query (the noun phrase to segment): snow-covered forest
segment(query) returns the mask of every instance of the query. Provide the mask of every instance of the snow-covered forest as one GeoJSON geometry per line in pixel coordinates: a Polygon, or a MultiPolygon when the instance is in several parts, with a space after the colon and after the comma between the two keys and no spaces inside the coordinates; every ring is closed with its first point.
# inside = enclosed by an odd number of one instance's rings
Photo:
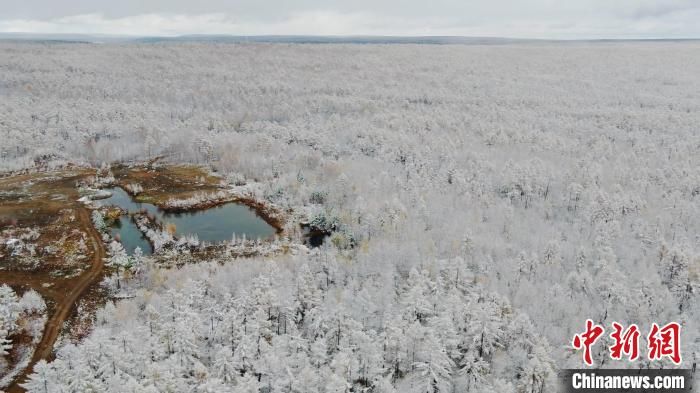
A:
{"type": "Polygon", "coordinates": [[[0,386],[3,386],[28,363],[32,355],[33,347],[41,338],[44,324],[46,320],[45,316],[46,306],[44,301],[38,293],[32,290],[26,291],[21,297],[6,285],[0,285],[0,386]],[[9,337],[19,335],[27,338],[21,344],[15,347],[9,337]],[[10,365],[9,357],[13,357],[15,365],[10,365]]]}
{"type": "MultiPolygon", "coordinates": [[[[99,392],[460,392],[529,393],[557,391],[557,369],[583,366],[581,354],[571,348],[572,337],[584,330],[586,318],[609,328],[611,323],[638,324],[644,333],[652,323],[681,322],[683,367],[690,367],[700,358],[700,94],[700,45],[693,43],[584,43],[500,46],[203,44],[0,44],[0,170],[55,167],[69,163],[91,165],[164,156],[164,161],[202,164],[221,174],[233,186],[247,187],[254,197],[293,211],[304,211],[316,225],[334,232],[322,247],[310,251],[249,259],[219,259],[166,270],[148,262],[124,284],[134,297],[108,304],[96,315],[93,332],[83,341],[61,345],[56,361],[39,363],[27,386],[30,392],[94,391],[99,392]]],[[[594,348],[596,365],[621,368],[652,366],[644,355],[637,362],[611,361],[603,341],[594,348]]],[[[673,367],[667,359],[653,366],[673,367]]]]}

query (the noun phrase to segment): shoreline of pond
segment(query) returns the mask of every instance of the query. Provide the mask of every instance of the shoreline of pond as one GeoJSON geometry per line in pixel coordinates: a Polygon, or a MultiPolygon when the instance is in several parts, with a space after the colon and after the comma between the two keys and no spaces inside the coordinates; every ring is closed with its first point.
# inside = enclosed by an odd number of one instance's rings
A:
{"type": "MultiPolygon", "coordinates": [[[[170,206],[154,201],[153,205],[163,212],[176,214],[179,213],[193,213],[198,212],[232,203],[241,204],[247,206],[256,212],[255,214],[276,230],[276,235],[283,235],[284,231],[285,220],[282,213],[276,209],[251,197],[247,197],[238,195],[231,195],[223,198],[216,198],[200,202],[185,206],[170,206]]],[[[139,194],[135,193],[130,189],[118,184],[111,188],[117,187],[121,189],[135,200],[139,194]]],[[[139,204],[144,202],[135,202],[139,204]]]]}
{"type": "Polygon", "coordinates": [[[172,241],[178,242],[191,236],[200,241],[215,244],[228,241],[234,235],[246,237],[250,239],[267,239],[282,234],[281,220],[277,219],[279,213],[266,207],[263,203],[234,196],[218,198],[182,206],[160,206],[153,203],[139,202],[129,190],[119,186],[101,188],[103,192],[112,194],[108,197],[97,201],[101,208],[118,208],[121,214],[118,218],[112,218],[113,222],[109,227],[110,235],[120,241],[130,254],[137,246],[149,254],[157,252],[160,247],[156,244],[158,237],[157,233],[167,232],[172,241]],[[144,249],[147,243],[150,250],[144,249]],[[151,229],[157,234],[151,234],[151,229]]]}

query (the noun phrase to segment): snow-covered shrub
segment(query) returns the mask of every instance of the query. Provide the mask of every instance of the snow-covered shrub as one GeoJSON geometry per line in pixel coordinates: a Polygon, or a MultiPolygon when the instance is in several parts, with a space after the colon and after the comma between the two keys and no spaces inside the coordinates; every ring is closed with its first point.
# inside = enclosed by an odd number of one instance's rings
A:
{"type": "Polygon", "coordinates": [[[327,232],[331,232],[337,230],[341,226],[340,219],[336,216],[324,211],[318,213],[312,217],[309,223],[312,228],[323,231],[327,232]]]}
{"type": "Polygon", "coordinates": [[[46,310],[46,306],[45,302],[41,296],[36,291],[32,290],[27,290],[22,296],[19,302],[19,308],[23,310],[28,313],[36,313],[43,314],[46,310]]]}
{"type": "Polygon", "coordinates": [[[272,203],[279,203],[279,202],[284,200],[285,198],[285,191],[283,188],[279,187],[274,189],[273,189],[266,192],[264,196],[265,200],[272,203]]]}
{"type": "Polygon", "coordinates": [[[234,173],[229,173],[226,177],[226,181],[230,184],[234,185],[235,186],[245,186],[247,183],[244,175],[240,173],[236,172],[232,172],[234,173]]]}
{"type": "Polygon", "coordinates": [[[133,195],[137,195],[143,192],[143,188],[140,184],[136,183],[128,183],[130,184],[125,184],[124,187],[129,193],[133,195]]]}
{"type": "Polygon", "coordinates": [[[323,204],[325,203],[328,196],[328,192],[324,191],[313,191],[310,196],[309,198],[309,202],[313,204],[323,204]]]}
{"type": "Polygon", "coordinates": [[[198,237],[197,234],[187,234],[182,236],[177,240],[176,245],[178,246],[199,247],[201,243],[200,242],[198,237]]]}
{"type": "Polygon", "coordinates": [[[20,315],[21,308],[19,306],[19,300],[15,292],[8,286],[3,284],[4,285],[0,285],[0,329],[4,330],[6,335],[15,331],[16,327],[16,323],[20,315]]]}
{"type": "Polygon", "coordinates": [[[98,210],[94,210],[91,215],[92,220],[93,224],[98,231],[104,231],[106,227],[106,222],[105,224],[103,213],[98,210]]]}
{"type": "Polygon", "coordinates": [[[339,231],[333,232],[330,236],[330,242],[335,246],[340,249],[349,249],[355,247],[356,241],[352,233],[351,233],[346,230],[341,230],[343,231],[339,231]]]}
{"type": "Polygon", "coordinates": [[[219,192],[205,193],[198,193],[189,198],[183,199],[177,199],[173,198],[169,199],[165,202],[163,207],[173,209],[185,209],[195,207],[199,205],[214,202],[218,202],[226,199],[231,196],[225,191],[217,191],[219,192]]]}

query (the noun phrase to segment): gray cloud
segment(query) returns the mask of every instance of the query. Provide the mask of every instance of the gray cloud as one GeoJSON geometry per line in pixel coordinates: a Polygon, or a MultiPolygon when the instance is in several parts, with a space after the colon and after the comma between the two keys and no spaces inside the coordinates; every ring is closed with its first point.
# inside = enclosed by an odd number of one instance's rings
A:
{"type": "Polygon", "coordinates": [[[89,0],[65,0],[58,7],[53,0],[25,0],[6,4],[0,9],[0,31],[8,32],[110,34],[125,35],[233,34],[249,35],[270,34],[300,34],[339,35],[362,34],[389,35],[479,35],[542,38],[606,38],[699,37],[700,31],[696,22],[700,16],[700,5],[694,0],[580,0],[576,1],[542,0],[519,1],[515,0],[434,0],[427,2],[348,0],[255,1],[251,0],[228,1],[224,0],[153,0],[146,2],[139,0],[103,1],[89,0]]]}
{"type": "Polygon", "coordinates": [[[655,18],[667,16],[670,14],[680,14],[692,11],[696,11],[700,9],[700,3],[694,0],[680,1],[652,2],[639,4],[635,7],[633,6],[628,14],[634,18],[642,19],[645,18],[655,18]]]}

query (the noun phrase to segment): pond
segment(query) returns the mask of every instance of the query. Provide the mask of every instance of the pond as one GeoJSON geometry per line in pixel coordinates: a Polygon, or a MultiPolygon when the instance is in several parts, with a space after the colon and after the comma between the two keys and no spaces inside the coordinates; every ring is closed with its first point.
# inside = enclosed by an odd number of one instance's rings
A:
{"type": "Polygon", "coordinates": [[[141,248],[143,255],[150,255],[153,251],[151,244],[138,228],[131,218],[123,215],[115,223],[110,229],[110,234],[114,239],[118,235],[119,239],[128,255],[132,255],[134,251],[137,247],[141,248]]]}
{"type": "MultiPolygon", "coordinates": [[[[163,224],[174,224],[176,237],[196,234],[200,241],[215,243],[230,240],[235,232],[237,237],[245,236],[249,239],[267,239],[275,236],[276,230],[256,214],[255,210],[245,205],[236,203],[229,203],[203,210],[180,213],[172,213],[161,210],[153,204],[136,202],[130,195],[120,188],[113,188],[106,191],[112,192],[112,196],[100,201],[103,206],[112,205],[120,207],[130,212],[137,212],[144,209],[156,217],[157,221],[163,224]]],[[[112,235],[119,234],[122,244],[130,255],[136,247],[140,247],[145,254],[152,254],[152,248],[143,235],[129,217],[122,216],[118,224],[112,228],[112,235]]]]}

